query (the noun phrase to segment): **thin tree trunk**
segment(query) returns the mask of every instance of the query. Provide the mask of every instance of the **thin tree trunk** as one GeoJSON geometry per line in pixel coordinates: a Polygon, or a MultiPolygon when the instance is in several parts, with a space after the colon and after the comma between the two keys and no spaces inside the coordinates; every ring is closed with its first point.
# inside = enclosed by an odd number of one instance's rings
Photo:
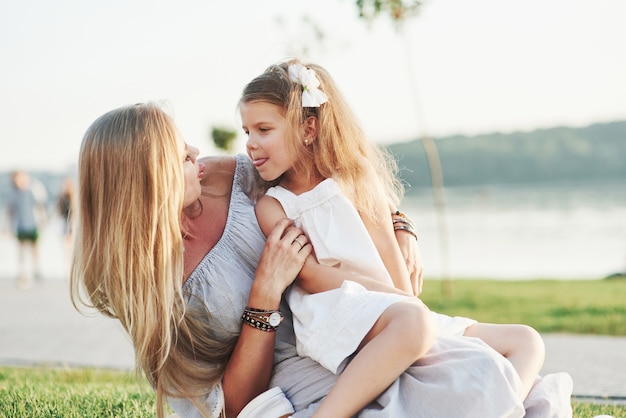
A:
{"type": "Polygon", "coordinates": [[[453,291],[452,280],[450,272],[449,236],[447,223],[445,194],[442,169],[438,152],[435,142],[427,133],[425,119],[419,96],[419,90],[416,79],[413,63],[413,56],[410,39],[405,29],[404,24],[401,24],[399,29],[403,38],[406,51],[406,61],[409,81],[416,111],[418,124],[421,130],[420,137],[427,158],[437,217],[441,251],[442,263],[441,267],[442,275],[442,292],[445,297],[450,297],[453,291]]]}

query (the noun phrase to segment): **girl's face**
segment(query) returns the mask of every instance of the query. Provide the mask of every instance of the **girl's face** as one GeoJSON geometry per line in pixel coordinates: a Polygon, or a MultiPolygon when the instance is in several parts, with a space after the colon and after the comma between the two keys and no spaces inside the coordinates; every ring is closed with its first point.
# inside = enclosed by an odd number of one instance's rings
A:
{"type": "Polygon", "coordinates": [[[290,170],[294,164],[294,157],[288,154],[286,143],[288,132],[288,128],[282,107],[266,102],[255,101],[240,104],[240,110],[242,122],[242,127],[248,138],[246,146],[248,154],[261,177],[266,181],[273,181],[290,170]]]}
{"type": "Polygon", "coordinates": [[[180,156],[183,166],[183,170],[185,185],[183,206],[186,207],[193,203],[200,197],[201,191],[200,181],[203,177],[205,166],[201,163],[197,163],[197,158],[199,153],[198,149],[185,143],[179,134],[177,136],[177,140],[179,144],[180,156]]]}

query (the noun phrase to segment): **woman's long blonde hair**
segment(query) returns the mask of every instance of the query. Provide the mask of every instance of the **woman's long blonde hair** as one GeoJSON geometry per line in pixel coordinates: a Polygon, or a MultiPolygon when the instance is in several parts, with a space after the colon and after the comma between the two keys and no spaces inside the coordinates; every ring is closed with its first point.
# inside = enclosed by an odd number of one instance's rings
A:
{"type": "Polygon", "coordinates": [[[77,227],[70,283],[73,304],[79,309],[79,305],[95,308],[107,316],[118,319],[131,338],[135,351],[137,368],[145,375],[157,393],[157,416],[164,416],[164,399],[169,396],[189,398],[208,416],[202,400],[222,376],[224,366],[233,347],[233,341],[221,342],[212,338],[210,313],[186,310],[182,292],[183,266],[183,242],[181,234],[184,189],[183,160],[177,140],[177,131],[170,117],[156,105],[140,104],[114,110],[103,115],[91,125],[84,136],[79,158],[77,227]]]}
{"type": "Polygon", "coordinates": [[[289,152],[297,156],[298,165],[294,168],[303,176],[308,176],[312,173],[336,180],[361,214],[379,223],[386,221],[376,209],[381,207],[380,199],[386,199],[389,204],[397,205],[403,196],[403,187],[397,177],[397,164],[391,155],[367,139],[356,118],[328,72],[322,66],[291,59],[267,68],[265,72],[250,82],[244,89],[240,102],[266,102],[283,107],[293,141],[288,141],[289,152]],[[300,64],[314,71],[320,82],[319,89],[328,96],[328,101],[318,108],[302,106],[302,96],[303,86],[290,80],[287,67],[292,64],[300,64]],[[310,146],[306,146],[300,141],[297,132],[304,121],[312,115],[319,119],[318,137],[310,146]]]}

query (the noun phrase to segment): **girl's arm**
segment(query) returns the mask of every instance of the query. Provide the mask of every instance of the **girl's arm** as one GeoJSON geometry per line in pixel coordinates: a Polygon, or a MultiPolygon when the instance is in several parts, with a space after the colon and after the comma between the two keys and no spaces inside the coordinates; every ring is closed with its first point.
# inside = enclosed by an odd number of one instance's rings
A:
{"type": "MultiPolygon", "coordinates": [[[[243,323],[241,333],[231,356],[226,366],[222,380],[225,402],[226,416],[235,416],[255,397],[268,388],[272,372],[275,346],[275,333],[256,329],[243,323]]],[[[293,240],[303,232],[292,226],[292,222],[287,219],[282,219],[271,228],[256,271],[254,280],[248,300],[248,306],[258,309],[269,310],[278,310],[282,294],[287,287],[292,283],[311,251],[311,245],[301,248],[297,245],[292,245],[293,240]]]]}
{"type": "Polygon", "coordinates": [[[360,284],[370,291],[375,291],[413,296],[412,292],[406,292],[381,281],[357,274],[351,274],[347,276],[345,271],[335,267],[320,264],[312,253],[307,259],[303,268],[297,278],[299,285],[305,290],[310,293],[316,293],[341,287],[342,283],[347,279],[360,284]]]}
{"type": "MultiPolygon", "coordinates": [[[[298,275],[298,284],[305,290],[310,293],[316,293],[333,289],[339,288],[346,279],[346,273],[337,268],[320,264],[315,257],[313,251],[306,261],[303,268],[298,275]]],[[[257,203],[255,209],[259,224],[266,237],[271,231],[271,227],[275,224],[277,220],[285,218],[286,214],[278,201],[270,196],[263,196],[257,203]]],[[[375,279],[364,276],[354,274],[350,274],[349,279],[359,283],[369,290],[394,293],[414,295],[411,290],[406,290],[394,287],[375,279]]],[[[399,251],[397,242],[395,245],[398,252],[399,251]]],[[[405,274],[409,275],[406,272],[406,267],[404,267],[405,274]]],[[[308,245],[304,248],[312,246],[308,245]]]]}

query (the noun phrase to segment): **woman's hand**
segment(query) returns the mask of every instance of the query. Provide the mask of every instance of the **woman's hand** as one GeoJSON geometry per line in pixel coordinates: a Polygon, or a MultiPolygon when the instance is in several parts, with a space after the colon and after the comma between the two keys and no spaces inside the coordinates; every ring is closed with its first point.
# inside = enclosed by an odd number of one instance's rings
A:
{"type": "Polygon", "coordinates": [[[423,276],[423,262],[421,254],[414,235],[404,230],[396,230],[395,234],[401,252],[406,264],[409,273],[411,284],[413,288],[413,292],[415,296],[419,296],[422,292],[423,276]]]}
{"type": "MultiPolygon", "coordinates": [[[[261,308],[268,304],[277,306],[283,292],[293,282],[303,266],[306,259],[312,252],[312,247],[301,230],[293,225],[291,220],[284,218],[277,222],[268,236],[256,271],[253,287],[255,293],[265,295],[264,300],[255,301],[255,308],[261,308]],[[260,287],[264,291],[258,292],[260,287]]],[[[275,309],[274,306],[267,309],[275,309]]]]}
{"type": "MultiPolygon", "coordinates": [[[[306,259],[312,251],[312,247],[300,229],[294,227],[291,220],[284,218],[277,221],[269,233],[258,264],[248,301],[248,306],[258,309],[269,310],[278,310],[282,294],[288,286],[292,283],[303,266],[306,259]]],[[[236,416],[250,400],[268,388],[273,366],[273,359],[276,333],[262,331],[246,325],[242,325],[241,333],[227,366],[222,382],[224,392],[227,416],[236,416]]]]}

